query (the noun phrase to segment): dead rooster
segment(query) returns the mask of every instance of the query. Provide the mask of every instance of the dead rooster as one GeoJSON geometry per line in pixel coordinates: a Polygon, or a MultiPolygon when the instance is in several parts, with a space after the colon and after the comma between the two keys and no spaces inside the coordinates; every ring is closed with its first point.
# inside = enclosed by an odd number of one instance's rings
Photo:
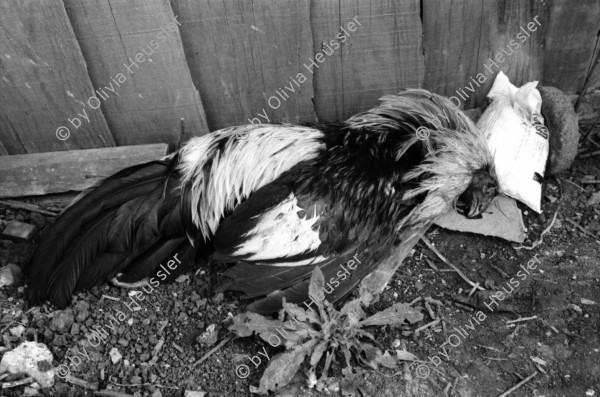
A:
{"type": "Polygon", "coordinates": [[[84,194],[62,214],[45,234],[34,255],[29,270],[30,301],[36,305],[48,300],[59,308],[69,305],[74,291],[87,289],[108,279],[121,283],[132,283],[147,279],[148,285],[157,286],[167,277],[160,264],[175,256],[182,262],[204,261],[209,258],[235,264],[224,273],[225,287],[245,293],[248,298],[263,297],[249,306],[249,310],[266,313],[278,310],[283,296],[289,303],[306,301],[310,276],[315,266],[319,266],[327,279],[337,282],[327,292],[327,299],[334,303],[348,294],[388,253],[399,231],[429,221],[458,204],[466,217],[476,217],[487,208],[497,191],[492,157],[482,136],[467,117],[444,98],[424,90],[409,90],[397,95],[385,96],[379,106],[338,124],[292,125],[252,125],[227,128],[191,140],[178,152],[164,159],[128,168],[106,179],[84,194]],[[339,274],[340,266],[355,258],[361,263],[351,272],[339,274]]]}

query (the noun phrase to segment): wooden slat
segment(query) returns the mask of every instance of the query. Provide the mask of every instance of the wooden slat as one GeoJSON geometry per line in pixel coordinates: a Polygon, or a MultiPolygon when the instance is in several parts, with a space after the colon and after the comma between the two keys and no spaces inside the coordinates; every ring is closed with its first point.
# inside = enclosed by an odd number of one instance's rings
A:
{"type": "Polygon", "coordinates": [[[183,50],[176,20],[168,0],[65,0],[65,4],[88,66],[94,86],[102,90],[99,94],[107,99],[102,100],[103,111],[118,145],[164,142],[173,143],[179,139],[181,118],[185,118],[185,129],[187,137],[207,133],[207,127],[201,100],[191,78],[183,50]]]}
{"type": "Polygon", "coordinates": [[[215,129],[233,125],[248,124],[250,120],[266,122],[266,117],[272,122],[293,122],[315,120],[312,101],[313,93],[312,75],[302,66],[312,56],[312,43],[309,19],[309,0],[280,0],[230,1],[216,2],[205,0],[172,0],[175,13],[180,16],[182,37],[193,79],[202,96],[210,128],[215,129]],[[303,73],[305,77],[300,77],[297,73],[303,73]]]}
{"type": "Polygon", "coordinates": [[[338,121],[374,106],[382,95],[396,93],[405,88],[416,88],[422,85],[424,69],[421,38],[422,34],[418,0],[395,0],[387,2],[372,1],[366,2],[353,2],[326,0],[314,2],[311,12],[311,25],[313,33],[313,45],[316,52],[322,51],[324,42],[329,43],[332,39],[341,44],[341,48],[325,58],[315,73],[315,109],[320,120],[338,121]],[[348,33],[344,42],[336,38],[342,27],[348,33]],[[360,23],[355,32],[350,32],[348,26],[355,19],[360,23]]]}
{"type": "Polygon", "coordinates": [[[541,80],[543,76],[542,69],[544,31],[547,27],[548,4],[534,0],[524,1],[449,1],[423,0],[425,67],[424,87],[447,96],[455,96],[465,108],[482,106],[497,73],[501,70],[508,76],[512,83],[519,86],[528,81],[541,80]],[[533,21],[537,15],[541,25],[531,27],[536,31],[528,31],[528,23],[533,21]]]}
{"type": "MultiPolygon", "coordinates": [[[[0,156],[7,155],[8,155],[8,151],[6,149],[3,145],[1,140],[0,141],[0,156]]],[[[1,139],[1,135],[0,138],[1,139]]]]}
{"type": "Polygon", "coordinates": [[[99,180],[115,173],[126,167],[160,158],[167,153],[167,144],[153,144],[151,145],[127,146],[112,148],[107,148],[21,155],[4,156],[0,157],[0,172],[2,179],[0,186],[0,198],[40,195],[70,191],[81,191],[91,186],[99,180]]]}
{"type": "Polygon", "coordinates": [[[575,2],[567,0],[552,0],[546,36],[546,40],[544,64],[544,84],[556,87],[568,93],[579,93],[583,86],[586,74],[590,65],[600,26],[600,0],[579,0],[575,2]]]}
{"type": "Polygon", "coordinates": [[[9,154],[114,146],[114,142],[101,111],[90,109],[85,103],[93,91],[82,55],[63,5],[61,1],[22,0],[23,1],[0,1],[0,126],[2,145],[9,154]],[[63,141],[56,138],[56,129],[62,126],[70,128],[70,137],[63,141]],[[78,129],[73,126],[79,124],[74,118],[80,119],[81,125],[78,129]],[[85,115],[89,122],[82,117],[78,113],[85,115]],[[74,125],[69,123],[69,119],[73,120],[74,125]]]}

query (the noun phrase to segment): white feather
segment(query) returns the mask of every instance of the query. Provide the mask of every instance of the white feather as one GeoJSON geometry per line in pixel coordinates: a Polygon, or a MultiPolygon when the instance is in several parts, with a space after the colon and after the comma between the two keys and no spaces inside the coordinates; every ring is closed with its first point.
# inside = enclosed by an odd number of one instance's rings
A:
{"type": "Polygon", "coordinates": [[[234,127],[219,130],[204,136],[191,139],[182,149],[182,158],[180,170],[184,176],[184,183],[191,182],[192,221],[199,228],[205,239],[215,232],[225,212],[234,208],[237,204],[259,188],[271,182],[298,163],[315,158],[325,146],[322,139],[325,135],[321,131],[312,128],[290,125],[274,125],[265,124],[234,127]],[[226,139],[223,152],[218,151],[218,144],[222,139],[226,139]],[[204,169],[211,159],[210,171],[206,173],[204,169]]]}
{"type": "MultiPolygon", "coordinates": [[[[297,213],[303,210],[298,205],[297,198],[291,193],[286,199],[274,207],[260,215],[260,219],[254,229],[245,234],[246,242],[242,245],[237,247],[234,256],[241,256],[252,254],[247,260],[258,261],[289,257],[316,250],[320,247],[319,231],[314,227],[320,216],[309,217],[308,212],[303,219],[297,213]]],[[[296,263],[288,262],[284,266],[299,266],[301,262],[311,263],[316,260],[323,260],[323,257],[304,260],[296,263]]]]}

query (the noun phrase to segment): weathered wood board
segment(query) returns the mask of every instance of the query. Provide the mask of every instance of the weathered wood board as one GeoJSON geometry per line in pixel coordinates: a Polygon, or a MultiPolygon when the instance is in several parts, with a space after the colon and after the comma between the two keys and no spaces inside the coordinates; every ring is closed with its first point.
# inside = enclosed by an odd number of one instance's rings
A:
{"type": "Polygon", "coordinates": [[[2,178],[0,185],[0,198],[19,197],[71,191],[81,191],[91,186],[98,181],[115,173],[126,167],[158,159],[167,154],[167,144],[152,144],[150,145],[128,146],[94,149],[20,155],[0,156],[0,174],[2,178]]]}
{"type": "Polygon", "coordinates": [[[180,16],[182,39],[194,82],[201,92],[209,125],[212,130],[228,126],[251,123],[314,121],[315,117],[312,101],[313,93],[313,76],[304,68],[303,63],[307,63],[312,55],[312,41],[309,18],[311,3],[307,0],[262,0],[234,2],[230,1],[216,2],[205,0],[172,0],[175,13],[180,16]]]}
{"type": "MultiPolygon", "coordinates": [[[[86,70],[86,65],[63,5],[62,1],[0,1],[0,13],[2,20],[0,27],[0,134],[1,146],[0,155],[114,146],[114,141],[101,111],[89,109],[84,102],[94,92],[86,70]],[[69,128],[70,132],[68,139],[63,140],[57,139],[57,130],[61,127],[69,128]]],[[[61,136],[66,137],[66,130],[62,130],[61,136]]]]}
{"type": "MultiPolygon", "coordinates": [[[[556,87],[567,93],[579,93],[583,87],[585,78],[593,59],[594,51],[600,31],[600,0],[579,0],[575,2],[568,0],[551,0],[550,9],[544,52],[544,84],[556,87]]],[[[592,86],[600,84],[600,69],[598,79],[594,79],[592,86]]]]}
{"type": "Polygon", "coordinates": [[[515,85],[519,86],[526,82],[543,79],[543,51],[544,33],[547,26],[548,3],[531,0],[527,1],[449,1],[423,0],[423,8],[425,67],[424,87],[438,93],[455,98],[454,102],[464,108],[470,108],[482,106],[497,73],[502,70],[515,85]]]}
{"type": "Polygon", "coordinates": [[[168,0],[64,0],[68,12],[88,66],[92,81],[97,90],[98,100],[93,103],[100,102],[107,121],[118,145],[128,145],[159,142],[174,143],[180,139],[180,119],[184,117],[186,138],[202,135],[208,131],[201,99],[192,82],[181,42],[178,19],[174,15],[168,0]]]}
{"type": "Polygon", "coordinates": [[[343,120],[352,115],[370,108],[377,104],[377,99],[386,94],[396,93],[406,88],[417,88],[422,85],[424,69],[422,49],[422,35],[419,0],[395,0],[387,2],[372,1],[354,2],[325,0],[316,2],[311,7],[311,26],[313,34],[313,45],[315,53],[325,53],[325,60],[315,69],[315,108],[319,119],[330,121],[343,120]],[[327,44],[335,50],[335,43],[341,47],[332,52],[328,49],[327,44]]]}

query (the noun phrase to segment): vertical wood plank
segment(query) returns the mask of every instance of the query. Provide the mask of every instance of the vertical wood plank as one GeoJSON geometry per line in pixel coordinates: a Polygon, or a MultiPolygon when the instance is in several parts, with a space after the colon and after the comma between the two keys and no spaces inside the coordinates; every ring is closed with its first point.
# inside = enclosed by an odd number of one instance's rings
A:
{"type": "Polygon", "coordinates": [[[311,9],[311,22],[315,52],[324,51],[331,53],[324,43],[337,42],[341,48],[325,59],[315,70],[315,107],[320,120],[338,121],[374,106],[382,95],[395,93],[407,88],[419,88],[423,81],[424,67],[422,49],[422,33],[419,0],[404,1],[396,0],[387,2],[371,1],[367,2],[326,0],[313,2],[311,9]],[[355,22],[360,23],[352,33],[350,24],[355,22]],[[345,39],[338,38],[340,32],[345,39]]]}
{"type": "Polygon", "coordinates": [[[425,64],[424,87],[443,95],[456,97],[463,107],[470,108],[482,106],[497,73],[501,70],[508,76],[512,83],[518,86],[526,82],[543,79],[543,50],[544,32],[547,27],[549,4],[533,0],[524,1],[512,0],[484,1],[469,1],[457,0],[447,1],[423,0],[425,64]],[[530,31],[527,23],[533,23],[530,31]],[[537,17],[538,24],[532,22],[537,17]]]}
{"type": "Polygon", "coordinates": [[[312,55],[312,44],[309,19],[309,0],[260,0],[250,1],[172,0],[175,12],[180,16],[182,24],[181,30],[184,45],[194,82],[199,89],[204,100],[208,122],[211,129],[254,122],[294,122],[314,120],[312,76],[303,66],[312,55]]]}
{"type": "Polygon", "coordinates": [[[27,153],[114,146],[114,142],[101,111],[89,109],[85,103],[93,91],[84,60],[63,5],[62,1],[23,0],[19,1],[0,2],[0,13],[2,20],[0,27],[0,102],[0,126],[2,145],[9,154],[27,153]],[[59,140],[56,135],[56,129],[62,126],[70,129],[70,137],[65,140],[59,140]],[[81,119],[79,129],[74,118],[81,119]],[[77,114],[84,114],[85,118],[77,114]]]}
{"type": "Polygon", "coordinates": [[[105,116],[117,143],[121,145],[129,145],[160,142],[173,143],[178,141],[180,133],[180,119],[185,118],[186,137],[207,133],[207,126],[200,96],[193,84],[182,47],[178,24],[168,0],[65,0],[68,12],[88,66],[92,80],[100,98],[105,116]]]}
{"type": "Polygon", "coordinates": [[[0,142],[0,156],[8,155],[8,151],[6,149],[3,145],[1,141],[0,142]]]}
{"type": "Polygon", "coordinates": [[[580,0],[576,2],[565,0],[550,0],[550,12],[546,36],[544,66],[544,84],[554,86],[568,93],[577,93],[582,89],[587,71],[591,63],[597,36],[600,30],[600,0],[580,0]]]}

